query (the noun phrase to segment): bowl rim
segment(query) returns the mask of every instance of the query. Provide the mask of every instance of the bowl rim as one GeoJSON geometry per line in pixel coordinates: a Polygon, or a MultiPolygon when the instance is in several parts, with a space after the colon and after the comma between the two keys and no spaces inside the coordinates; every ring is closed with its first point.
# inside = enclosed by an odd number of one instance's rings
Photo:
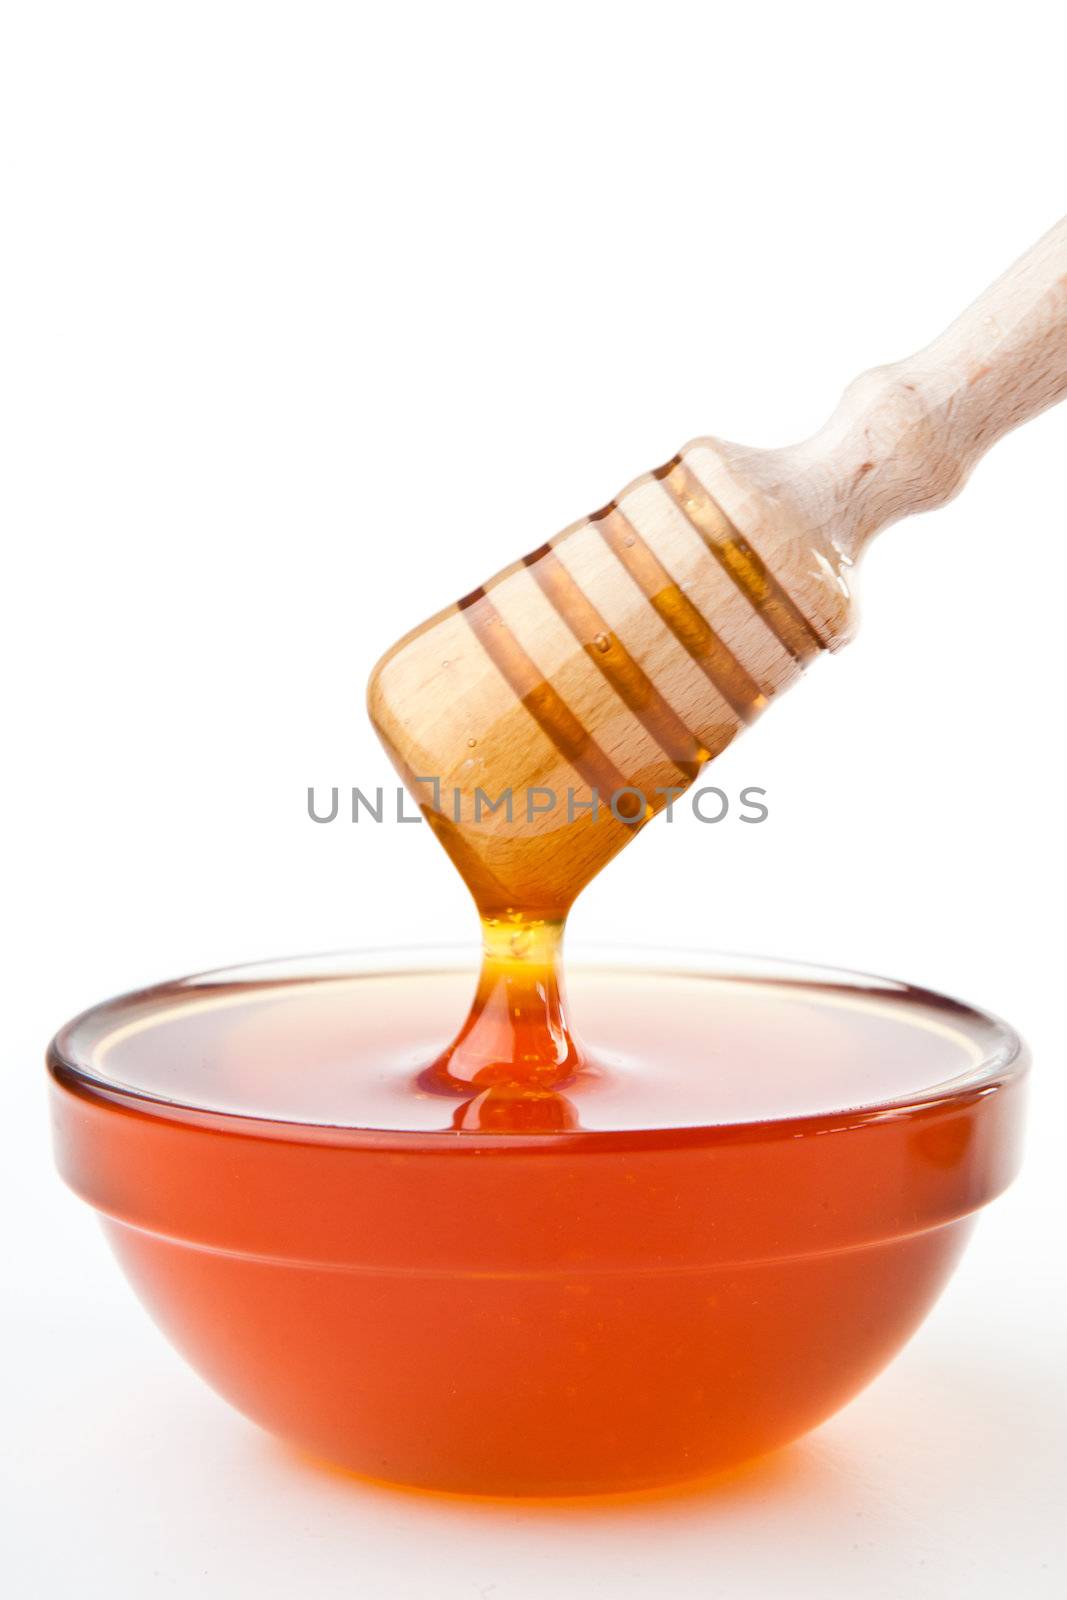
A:
{"type": "Polygon", "coordinates": [[[613,1130],[581,1128],[531,1134],[458,1132],[451,1129],[380,1129],[345,1123],[310,1122],[199,1105],[121,1083],[94,1072],[74,1043],[80,1030],[103,1029],[134,1002],[147,1010],[198,990],[262,983],[273,988],[327,980],[469,971],[476,975],[477,945],[456,942],[408,945],[376,945],[211,968],[121,993],[80,1012],[60,1028],[47,1047],[46,1064],[57,1087],[102,1105],[156,1119],[281,1141],[381,1148],[444,1148],[461,1141],[464,1149],[544,1151],[586,1145],[598,1148],[723,1143],[798,1137],[810,1130],[824,1132],[959,1107],[1002,1090],[1025,1075],[1031,1064],[1030,1052],[1017,1031],[995,1013],[923,986],[854,969],[751,953],[713,951],[699,947],[579,941],[567,953],[567,969],[639,968],[664,976],[676,975],[827,988],[902,997],[947,1013],[983,1043],[983,1059],[963,1073],[923,1089],[857,1106],[734,1122],[613,1130]]]}

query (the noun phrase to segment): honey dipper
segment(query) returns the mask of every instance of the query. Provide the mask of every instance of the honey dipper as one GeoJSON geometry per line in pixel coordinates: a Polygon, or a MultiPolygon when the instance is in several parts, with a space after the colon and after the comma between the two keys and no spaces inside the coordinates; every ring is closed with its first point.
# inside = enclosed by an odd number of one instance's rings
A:
{"type": "Polygon", "coordinates": [[[761,451],[707,437],[695,440],[663,467],[633,481],[610,502],[405,636],[380,660],[370,680],[369,712],[389,754],[473,893],[484,918],[561,921],[577,893],[636,830],[675,796],[822,651],[838,649],[851,635],[849,572],[877,530],[908,515],[947,503],[994,440],[1061,399],[1067,391],[1067,222],[1064,218],[929,347],[910,359],[868,371],[851,384],[831,419],[812,439],[791,448],[761,451]]]}

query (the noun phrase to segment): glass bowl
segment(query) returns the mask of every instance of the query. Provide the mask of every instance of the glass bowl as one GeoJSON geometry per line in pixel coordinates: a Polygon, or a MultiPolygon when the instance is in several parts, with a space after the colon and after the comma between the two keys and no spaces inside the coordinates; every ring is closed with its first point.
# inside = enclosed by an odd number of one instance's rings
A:
{"type": "Polygon", "coordinates": [[[567,962],[571,1011],[599,1068],[567,1095],[547,1095],[531,1125],[455,1129],[453,1102],[412,1085],[460,1024],[475,981],[469,953],[410,949],[281,962],[196,976],[108,1001],[65,1026],[48,1051],[57,1157],[62,1177],[97,1211],[121,1264],[152,1316],[194,1367],[244,1414],[313,1454],[374,1478],[447,1491],[544,1496],[632,1490],[710,1474],[794,1439],[844,1405],[901,1348],[947,1281],[980,1208],[1008,1184],[1018,1165],[1027,1052],[1005,1023],[963,1004],[889,980],[750,958],[640,951],[578,952],[567,962]]]}

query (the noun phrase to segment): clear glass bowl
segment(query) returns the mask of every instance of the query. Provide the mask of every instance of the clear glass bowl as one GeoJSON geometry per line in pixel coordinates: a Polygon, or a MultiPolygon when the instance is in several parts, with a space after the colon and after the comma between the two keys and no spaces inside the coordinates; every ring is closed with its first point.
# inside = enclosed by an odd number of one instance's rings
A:
{"type": "Polygon", "coordinates": [[[99,1212],[112,1246],[149,1311],[195,1367],[245,1414],[316,1454],[375,1478],[473,1493],[554,1495],[629,1490],[709,1474],[795,1438],[839,1408],[885,1364],[919,1323],[951,1272],[979,1208],[1003,1189],[1018,1165],[1026,1052],[1010,1028],[978,1010],[889,980],[748,958],[640,951],[578,952],[567,967],[576,1025],[601,1068],[523,1131],[455,1131],[452,1101],[414,1091],[414,1078],[459,1026],[475,980],[468,953],[412,949],[284,962],[201,975],[106,1002],[63,1028],[49,1051],[58,1166],[68,1183],[99,1212]]]}

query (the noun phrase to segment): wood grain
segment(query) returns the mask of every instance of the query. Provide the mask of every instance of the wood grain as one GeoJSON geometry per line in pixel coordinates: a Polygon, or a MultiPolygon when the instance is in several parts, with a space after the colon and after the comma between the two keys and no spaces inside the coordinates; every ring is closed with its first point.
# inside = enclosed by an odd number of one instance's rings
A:
{"type": "Polygon", "coordinates": [[[795,447],[762,451],[710,438],[696,439],[663,467],[634,481],[609,503],[401,640],[377,665],[369,686],[369,711],[384,744],[486,913],[519,909],[549,917],[562,916],[583,884],[644,825],[824,650],[839,648],[853,630],[850,571],[874,533],[907,515],[941,506],[960,489],[980,456],[1003,435],[1067,394],[1067,219],[1063,220],[919,355],[858,377],[820,433],[795,447]],[[478,802],[512,791],[512,811],[478,802]],[[633,790],[613,806],[612,791],[633,790]],[[531,789],[543,798],[530,810],[531,789]]]}

